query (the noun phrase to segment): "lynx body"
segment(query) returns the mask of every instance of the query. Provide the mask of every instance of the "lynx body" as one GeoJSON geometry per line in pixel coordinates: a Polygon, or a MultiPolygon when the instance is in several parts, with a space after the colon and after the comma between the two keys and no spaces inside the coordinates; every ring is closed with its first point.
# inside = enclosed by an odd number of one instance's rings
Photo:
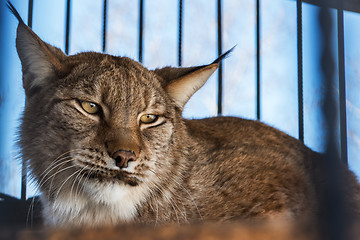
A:
{"type": "MultiPolygon", "coordinates": [[[[297,140],[271,127],[256,121],[227,117],[218,117],[199,120],[186,120],[182,118],[182,109],[191,96],[200,88],[217,68],[222,57],[209,65],[185,68],[168,67],[149,71],[139,63],[128,58],[90,52],[67,56],[58,49],[44,42],[24,24],[15,9],[9,6],[20,21],[18,26],[16,44],[23,71],[23,84],[26,95],[26,104],[22,122],[20,143],[23,158],[40,190],[45,224],[62,227],[105,226],[127,223],[159,224],[205,222],[225,222],[241,220],[252,220],[283,219],[291,221],[316,215],[319,210],[316,187],[318,166],[322,161],[320,155],[312,151],[297,140]]],[[[349,200],[358,213],[359,187],[353,174],[344,168],[348,188],[357,193],[349,200]]]]}

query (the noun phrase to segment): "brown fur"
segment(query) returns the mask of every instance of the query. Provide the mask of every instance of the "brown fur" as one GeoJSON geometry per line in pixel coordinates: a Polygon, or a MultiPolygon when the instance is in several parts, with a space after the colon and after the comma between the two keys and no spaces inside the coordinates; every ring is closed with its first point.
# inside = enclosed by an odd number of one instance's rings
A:
{"type": "MultiPolygon", "coordinates": [[[[186,120],[181,117],[183,107],[189,97],[202,86],[217,66],[216,62],[206,66],[187,68],[165,68],[151,71],[131,59],[90,52],[66,57],[60,50],[43,42],[20,21],[17,39],[17,47],[23,68],[23,80],[27,98],[21,130],[21,145],[23,157],[41,191],[46,221],[55,226],[92,226],[111,225],[127,222],[154,224],[206,222],[227,222],[241,220],[267,220],[271,219],[290,220],[308,219],[317,215],[319,209],[316,183],[320,182],[318,173],[322,157],[297,140],[271,127],[256,121],[227,117],[219,117],[197,120],[186,120]],[[131,151],[136,155],[135,166],[132,173],[116,167],[112,155],[119,150],[131,151]],[[92,115],[85,112],[80,105],[81,100],[97,103],[101,110],[98,114],[92,115]],[[143,114],[153,114],[160,118],[153,124],[139,123],[139,117],[143,114]],[[124,206],[124,213],[117,215],[123,208],[118,206],[124,206]]],[[[359,186],[353,174],[344,168],[349,188],[356,195],[349,195],[352,202],[351,209],[359,214],[359,186]]]]}

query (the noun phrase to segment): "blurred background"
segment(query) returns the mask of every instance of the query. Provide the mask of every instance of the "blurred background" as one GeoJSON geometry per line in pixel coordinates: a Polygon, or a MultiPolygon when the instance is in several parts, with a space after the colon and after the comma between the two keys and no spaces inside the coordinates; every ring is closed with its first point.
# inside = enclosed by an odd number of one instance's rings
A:
{"type": "MultiPolygon", "coordinates": [[[[296,138],[299,137],[298,97],[297,2],[293,0],[262,0],[259,5],[260,13],[260,113],[260,120],[283,131],[296,138]]],[[[143,0],[143,13],[142,50],[139,53],[139,37],[140,1],[116,0],[107,0],[106,43],[105,52],[114,55],[130,57],[138,61],[141,54],[143,65],[151,69],[170,65],[178,66],[179,0],[143,0]]],[[[223,52],[237,45],[231,56],[224,61],[222,67],[222,115],[257,119],[257,97],[256,93],[257,67],[256,0],[221,0],[222,24],[222,40],[221,47],[223,52]]],[[[2,0],[0,4],[1,47],[0,66],[0,192],[15,197],[21,197],[21,162],[16,144],[18,128],[25,101],[24,92],[22,88],[21,64],[16,52],[15,43],[17,20],[6,7],[6,1],[2,0]]],[[[304,143],[315,151],[324,151],[324,138],[326,133],[320,107],[323,96],[323,88],[320,84],[320,68],[319,64],[320,52],[317,19],[319,7],[306,3],[302,3],[302,31],[304,123],[304,143]]],[[[218,57],[218,0],[182,0],[182,37],[181,66],[188,66],[208,64],[218,57]]],[[[346,91],[347,149],[349,167],[360,177],[360,70],[358,66],[360,61],[360,13],[344,11],[344,41],[346,91]]],[[[103,33],[104,1],[96,0],[71,0],[68,54],[74,54],[84,51],[103,51],[103,33]]],[[[65,51],[67,0],[33,0],[32,28],[43,40],[65,51]]],[[[216,116],[218,112],[218,73],[215,73],[201,90],[194,95],[186,106],[183,115],[187,118],[199,118],[216,116]]],[[[28,18],[28,0],[11,0],[26,23],[28,18]]],[[[333,25],[335,59],[337,59],[337,24],[333,25]]],[[[338,97],[338,78],[333,83],[334,95],[338,97]]],[[[27,197],[33,196],[34,188],[29,185],[27,197]]],[[[334,23],[337,19],[337,10],[332,10],[334,23]]],[[[334,71],[338,71],[337,61],[334,71]]]]}

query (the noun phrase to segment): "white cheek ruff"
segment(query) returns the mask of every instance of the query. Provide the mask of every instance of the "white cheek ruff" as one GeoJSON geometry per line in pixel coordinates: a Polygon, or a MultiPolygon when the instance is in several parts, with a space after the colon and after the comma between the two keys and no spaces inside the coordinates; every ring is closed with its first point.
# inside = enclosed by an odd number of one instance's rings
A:
{"type": "Polygon", "coordinates": [[[47,222],[47,224],[58,227],[84,227],[105,226],[109,226],[133,221],[137,213],[137,208],[144,201],[150,192],[146,186],[140,185],[135,187],[122,183],[104,183],[90,182],[85,186],[85,190],[83,194],[74,196],[69,193],[62,193],[53,203],[43,199],[44,209],[44,216],[47,222]]]}
{"type": "Polygon", "coordinates": [[[136,212],[136,208],[145,198],[145,193],[141,187],[133,187],[121,182],[118,183],[95,184],[95,186],[91,186],[92,184],[87,187],[87,191],[91,194],[91,199],[99,204],[103,204],[108,207],[111,212],[113,212],[109,214],[114,214],[122,221],[128,222],[132,220],[135,216],[136,212]]]}

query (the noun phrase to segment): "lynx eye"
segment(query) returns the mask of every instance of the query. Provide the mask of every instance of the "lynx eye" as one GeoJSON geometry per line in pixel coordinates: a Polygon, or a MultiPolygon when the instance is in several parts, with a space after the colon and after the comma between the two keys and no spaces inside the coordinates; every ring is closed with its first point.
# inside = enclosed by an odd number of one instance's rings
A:
{"type": "Polygon", "coordinates": [[[100,106],[97,104],[92,102],[84,101],[80,101],[80,104],[84,111],[90,114],[95,114],[99,113],[100,109],[100,106]]]}
{"type": "Polygon", "coordinates": [[[157,122],[158,116],[156,115],[149,114],[145,114],[141,116],[140,119],[141,123],[148,124],[154,123],[156,120],[157,122]]]}

